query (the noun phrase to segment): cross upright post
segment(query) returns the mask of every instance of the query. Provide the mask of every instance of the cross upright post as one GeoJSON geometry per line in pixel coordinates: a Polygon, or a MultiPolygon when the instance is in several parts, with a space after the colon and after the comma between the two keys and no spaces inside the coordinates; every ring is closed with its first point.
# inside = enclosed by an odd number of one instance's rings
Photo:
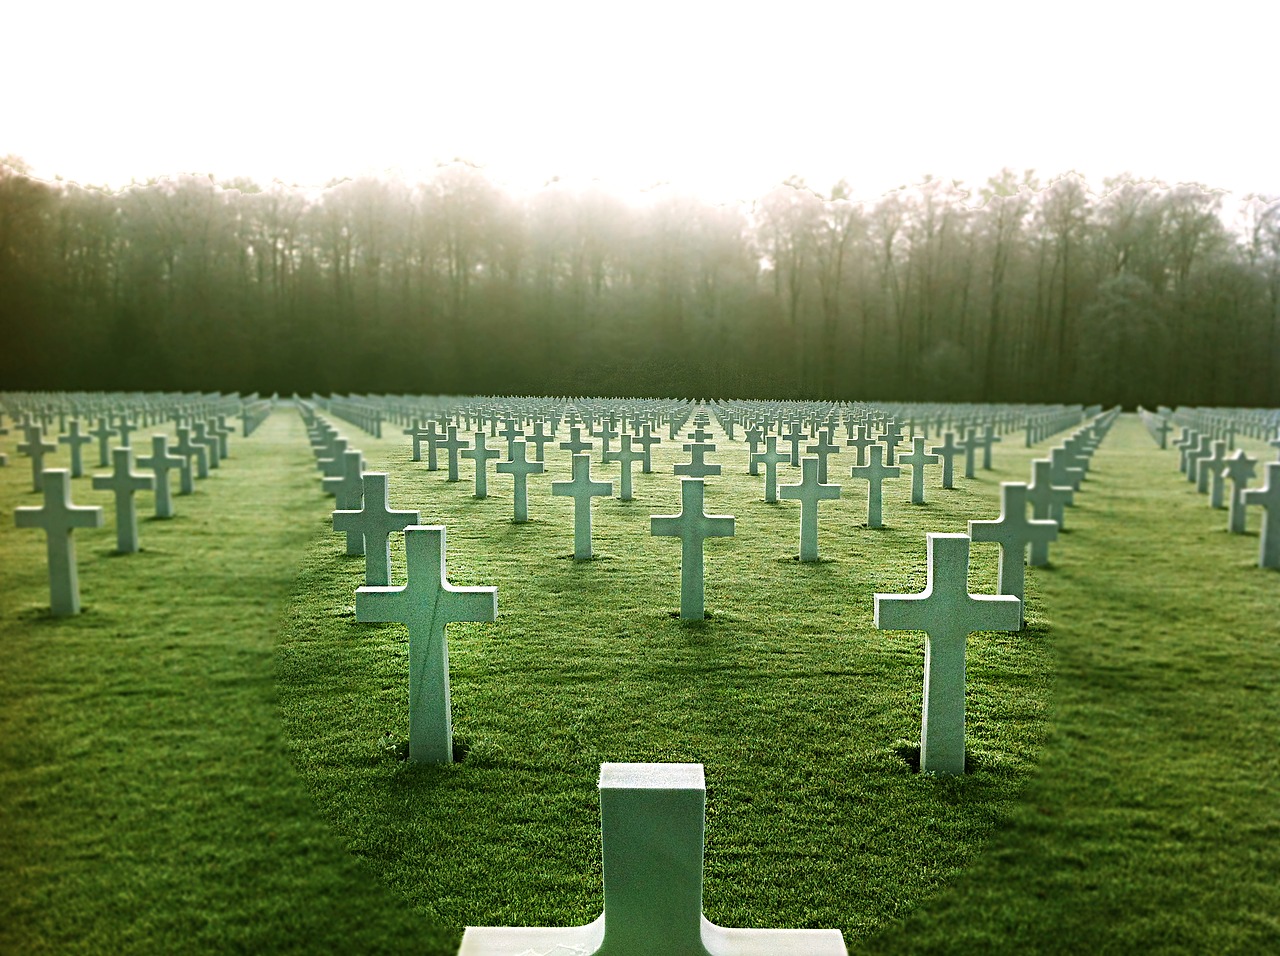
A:
{"type": "Polygon", "coordinates": [[[57,444],[44,439],[42,426],[37,424],[31,426],[27,433],[28,437],[27,441],[16,446],[18,452],[29,455],[31,459],[33,491],[38,492],[43,492],[44,457],[57,451],[57,444]]]}
{"type": "Polygon", "coordinates": [[[924,631],[926,635],[920,763],[920,771],[956,775],[965,773],[965,644],[970,631],[1019,631],[1022,603],[1014,596],[973,595],[966,591],[970,540],[966,534],[927,534],[927,578],[925,590],[918,594],[875,594],[875,626],[880,629],[924,631]]]}
{"type": "Polygon", "coordinates": [[[484,431],[476,431],[473,448],[461,452],[461,457],[475,460],[475,499],[487,499],[487,460],[492,459],[497,459],[501,457],[499,449],[487,449],[486,438],[484,431]]]}
{"type": "Polygon", "coordinates": [[[818,517],[819,503],[823,500],[832,500],[840,498],[841,490],[839,485],[819,483],[817,479],[817,458],[806,457],[802,461],[802,478],[800,483],[780,485],[777,490],[779,498],[799,500],[801,504],[800,537],[800,548],[799,559],[803,562],[814,562],[819,560],[818,537],[818,517]]]}
{"type": "Polygon", "coordinates": [[[20,506],[14,509],[16,528],[41,528],[46,532],[47,560],[50,588],[51,612],[54,616],[68,616],[78,614],[81,608],[75,547],[72,532],[77,528],[101,528],[104,523],[103,508],[99,506],[77,506],[71,502],[69,472],[64,469],[50,469],[45,474],[43,507],[20,506]]]}
{"type": "Polygon", "coordinates": [[[790,460],[787,454],[778,450],[777,445],[778,435],[769,435],[765,437],[766,450],[752,456],[753,464],[765,464],[764,502],[773,504],[777,502],[777,464],[790,460]]]}
{"type": "Polygon", "coordinates": [[[201,421],[194,421],[192,427],[192,440],[198,444],[204,445],[207,449],[208,463],[210,469],[220,468],[219,443],[217,436],[209,433],[206,423],[201,421]]]}
{"type": "MultiPolygon", "coordinates": [[[[1053,464],[1050,459],[1034,459],[1031,464],[1031,481],[1028,487],[1028,501],[1032,504],[1032,518],[1043,520],[1050,519],[1056,522],[1060,531],[1065,528],[1065,506],[1073,503],[1074,491],[1071,487],[1054,483],[1053,464]]],[[[1043,542],[1034,542],[1031,547],[1030,565],[1042,566],[1048,563],[1048,545],[1043,542]]]]}
{"type": "Polygon", "coordinates": [[[900,468],[896,466],[888,466],[883,463],[884,445],[878,444],[870,448],[870,462],[864,466],[851,466],[851,477],[868,480],[868,507],[867,528],[883,528],[882,515],[882,483],[884,479],[900,476],[900,468]]]}
{"type": "MultiPolygon", "coordinates": [[[[1041,542],[1047,550],[1049,542],[1056,540],[1059,526],[1053,520],[1027,519],[1027,485],[1022,483],[1001,482],[1001,512],[997,520],[969,520],[968,533],[972,542],[996,542],[1000,548],[998,568],[999,583],[998,594],[1016,596],[1021,602],[1025,602],[1025,564],[1028,545],[1041,542]]],[[[1025,612],[1025,603],[1020,606],[1020,613],[1025,612]]]]}
{"type": "Polygon", "coordinates": [[[417,462],[421,462],[421,444],[426,435],[422,422],[419,420],[410,427],[403,430],[402,433],[410,437],[411,441],[411,460],[417,462]]]}
{"type": "Polygon", "coordinates": [[[1225,468],[1228,462],[1227,451],[1227,444],[1225,440],[1215,440],[1212,445],[1212,454],[1201,462],[1201,474],[1203,483],[1207,483],[1210,496],[1210,506],[1215,509],[1222,509],[1226,507],[1224,499],[1225,487],[1225,468]]]}
{"type": "Polygon", "coordinates": [[[894,466],[897,447],[901,440],[901,426],[894,420],[885,421],[883,432],[880,437],[879,441],[885,449],[883,463],[888,466],[894,466]]]}
{"type": "Polygon", "coordinates": [[[334,510],[332,517],[334,531],[360,534],[364,540],[364,553],[366,561],[365,586],[390,586],[390,534],[420,523],[420,513],[416,510],[397,511],[391,509],[389,501],[388,473],[367,472],[362,475],[363,489],[363,502],[361,510],[334,510]]]}
{"type": "Polygon", "coordinates": [[[448,453],[448,473],[447,482],[459,482],[459,464],[458,457],[459,451],[470,447],[465,440],[458,438],[456,425],[450,425],[447,429],[447,438],[438,442],[439,447],[448,453]]]}
{"type": "Polygon", "coordinates": [[[112,474],[104,476],[95,476],[92,480],[92,487],[96,490],[106,490],[114,492],[118,553],[136,553],[140,549],[134,495],[137,490],[154,490],[155,479],[151,476],[133,472],[133,449],[127,446],[114,448],[112,454],[114,468],[112,474]]]}
{"type": "Polygon", "coordinates": [[[967,427],[965,434],[965,438],[960,444],[965,456],[964,465],[964,478],[969,479],[975,478],[975,462],[976,451],[980,443],[975,427],[967,427]]]}
{"type": "Polygon", "coordinates": [[[79,419],[70,419],[67,435],[61,435],[57,440],[60,444],[69,445],[70,461],[70,473],[72,478],[77,478],[83,476],[83,445],[93,444],[93,437],[80,431],[81,424],[79,419]]]}
{"type": "Polygon", "coordinates": [[[735,535],[734,516],[705,515],[705,486],[703,478],[681,478],[682,509],[679,515],[651,515],[651,534],[657,536],[673,536],[681,538],[681,607],[680,616],[682,620],[701,620],[705,618],[704,588],[704,540],[709,537],[727,537],[735,535]]]}
{"type": "Polygon", "coordinates": [[[1263,510],[1264,514],[1260,537],[1259,566],[1265,568],[1280,568],[1280,462],[1269,462],[1266,471],[1266,482],[1263,486],[1243,492],[1243,499],[1246,505],[1259,505],[1263,510]]]}
{"type": "Polygon", "coordinates": [[[526,457],[527,442],[519,439],[510,442],[510,460],[497,462],[495,468],[498,473],[511,474],[514,480],[513,509],[513,523],[524,523],[528,521],[527,477],[531,474],[539,474],[545,471],[545,463],[541,461],[529,461],[526,457]]]}
{"type": "Polygon", "coordinates": [[[620,488],[619,501],[632,501],[633,497],[632,465],[637,462],[643,462],[645,456],[642,452],[634,450],[632,446],[633,435],[624,432],[620,437],[620,446],[618,451],[608,453],[608,460],[620,462],[620,488]]]}
{"type": "Polygon", "coordinates": [[[590,454],[573,454],[572,480],[552,482],[552,495],[573,497],[575,514],[574,547],[574,560],[588,560],[592,558],[591,523],[591,498],[612,495],[612,482],[593,481],[590,474],[590,454]]]}
{"type": "Polygon", "coordinates": [[[945,489],[954,489],[954,458],[964,452],[964,448],[955,442],[955,433],[951,431],[946,431],[943,437],[943,444],[934,446],[929,450],[941,458],[943,465],[941,487],[945,489]]]}
{"type": "Polygon", "coordinates": [[[407,583],[403,587],[365,586],[356,590],[356,619],[361,622],[398,622],[407,626],[409,634],[409,761],[444,765],[453,761],[451,711],[446,624],[458,622],[495,622],[497,611],[497,589],[493,587],[455,587],[447,581],[444,526],[410,526],[405,528],[407,583]]]}
{"type": "Polygon", "coordinates": [[[912,478],[911,504],[925,504],[924,477],[924,465],[933,464],[939,462],[939,456],[926,453],[925,448],[926,438],[919,436],[912,438],[913,444],[913,449],[911,453],[898,456],[898,465],[910,465],[912,478]]]}
{"type": "Polygon", "coordinates": [[[705,774],[702,764],[603,763],[599,780],[603,857],[604,913],[592,923],[574,927],[466,927],[458,956],[578,956],[610,954],[636,956],[847,956],[842,934],[838,929],[760,929],[719,927],[705,918],[702,911],[706,802],[705,774]]]}
{"type": "Polygon", "coordinates": [[[155,517],[160,518],[171,518],[174,514],[169,478],[169,470],[180,468],[187,461],[183,457],[170,454],[168,447],[168,436],[163,434],[152,435],[152,453],[150,457],[136,459],[139,467],[149,469],[154,473],[155,489],[155,517]]]}

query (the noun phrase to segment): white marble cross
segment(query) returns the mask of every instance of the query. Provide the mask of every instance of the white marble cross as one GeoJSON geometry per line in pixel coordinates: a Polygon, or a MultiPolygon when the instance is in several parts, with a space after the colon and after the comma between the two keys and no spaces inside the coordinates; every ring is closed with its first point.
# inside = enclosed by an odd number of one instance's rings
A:
{"type": "Polygon", "coordinates": [[[841,492],[840,485],[819,483],[817,479],[817,458],[807,457],[802,460],[802,478],[800,483],[780,485],[777,490],[779,497],[786,500],[799,500],[801,504],[800,539],[800,560],[804,562],[819,561],[818,536],[818,513],[820,501],[839,499],[841,492]]]}
{"type": "Polygon", "coordinates": [[[965,771],[965,648],[968,632],[989,630],[1014,631],[1021,629],[1021,600],[1012,596],[971,595],[966,591],[970,540],[966,534],[927,534],[927,580],[924,592],[911,595],[875,594],[875,627],[886,630],[917,630],[926,632],[920,771],[962,775],[965,771]]]}
{"type": "Polygon", "coordinates": [[[925,504],[924,477],[924,465],[935,464],[939,461],[939,456],[925,452],[926,437],[916,436],[913,440],[913,450],[908,454],[900,455],[897,460],[899,466],[904,465],[910,465],[912,478],[911,499],[912,504],[925,504]]]}
{"type": "Polygon", "coordinates": [[[766,450],[752,455],[752,464],[765,464],[764,501],[768,503],[777,503],[777,464],[790,460],[787,454],[779,451],[776,446],[778,436],[770,435],[765,437],[766,450]]]}
{"type": "MultiPolygon", "coordinates": [[[[341,475],[322,478],[321,484],[325,493],[333,495],[335,499],[336,510],[345,511],[358,511],[361,507],[364,493],[363,470],[365,464],[360,450],[348,450],[343,452],[341,475]]],[[[365,554],[364,535],[358,531],[346,531],[346,555],[356,556],[365,554]]]]}
{"type": "Polygon", "coordinates": [[[1258,488],[1248,490],[1243,493],[1243,499],[1246,505],[1258,505],[1264,510],[1259,555],[1259,566],[1266,568],[1280,568],[1280,462],[1269,462],[1267,466],[1265,484],[1258,488]]]}
{"type": "Polygon", "coordinates": [[[682,620],[701,620],[705,618],[704,591],[704,560],[703,545],[706,538],[733,536],[735,531],[734,516],[704,514],[705,489],[704,480],[700,478],[681,478],[682,509],[679,515],[651,515],[651,534],[657,536],[676,536],[682,540],[681,569],[681,607],[680,616],[682,620]]]}
{"type": "Polygon", "coordinates": [[[76,506],[70,500],[70,476],[66,469],[52,469],[45,472],[43,489],[44,507],[18,507],[14,509],[15,525],[19,528],[41,528],[46,531],[47,555],[52,614],[56,616],[76,615],[80,609],[76,555],[72,533],[75,528],[101,528],[104,523],[103,508],[99,506],[76,506]]]}
{"type": "Polygon", "coordinates": [[[968,533],[972,542],[996,542],[1000,548],[998,570],[999,581],[998,594],[1016,596],[1021,602],[1025,602],[1025,563],[1028,545],[1041,542],[1047,550],[1048,542],[1056,540],[1059,528],[1054,520],[1027,519],[1028,485],[1021,483],[1001,482],[1001,513],[997,520],[969,520],[968,533]]]}
{"type": "Polygon", "coordinates": [[[868,507],[867,528],[882,528],[882,483],[884,479],[900,476],[900,467],[883,464],[882,457],[885,452],[885,446],[878,444],[870,448],[870,462],[864,466],[851,466],[851,477],[868,480],[868,507]]]}
{"type": "Polygon", "coordinates": [[[607,452],[606,461],[616,461],[620,463],[620,488],[619,501],[631,501],[633,497],[632,465],[636,462],[643,463],[645,456],[643,452],[634,450],[632,446],[633,436],[627,432],[620,435],[620,446],[618,451],[607,452]]]}
{"type": "Polygon", "coordinates": [[[704,770],[702,764],[603,763],[599,779],[603,857],[604,913],[592,923],[574,927],[466,927],[458,956],[810,956],[848,956],[842,934],[836,929],[747,929],[718,927],[702,915],[706,798],[704,770]]]}
{"type": "Polygon", "coordinates": [[[592,558],[591,523],[591,498],[612,495],[612,482],[593,481],[590,474],[590,454],[573,454],[572,480],[551,482],[553,496],[567,496],[573,498],[575,507],[574,560],[588,560],[592,558]]]}
{"type": "Polygon", "coordinates": [[[934,445],[929,451],[941,457],[943,464],[941,487],[945,489],[954,489],[954,458],[964,452],[964,448],[956,443],[954,431],[947,431],[944,435],[943,445],[934,445]]]}
{"type": "Polygon", "coordinates": [[[720,475],[722,471],[721,465],[705,461],[705,454],[716,450],[716,445],[708,442],[695,441],[695,442],[683,444],[682,449],[691,454],[691,461],[675,464],[672,471],[675,475],[688,477],[701,478],[720,475]]]}
{"type": "Polygon", "coordinates": [[[529,461],[526,457],[526,442],[518,439],[510,443],[510,459],[498,462],[495,466],[496,472],[513,475],[514,489],[513,523],[524,523],[528,522],[528,508],[527,479],[530,474],[539,474],[545,471],[545,463],[541,461],[529,461]]]}
{"type": "Polygon", "coordinates": [[[96,476],[92,479],[92,487],[96,490],[105,490],[114,492],[117,539],[117,552],[125,554],[136,552],[140,549],[134,493],[139,490],[153,490],[155,485],[154,477],[133,472],[133,449],[127,446],[112,449],[113,471],[110,475],[96,476]]]}
{"type": "Polygon", "coordinates": [[[42,425],[31,425],[27,432],[27,441],[16,446],[17,452],[28,455],[31,459],[33,491],[43,492],[44,457],[57,451],[57,443],[44,440],[42,425]]]}
{"type": "Polygon", "coordinates": [[[475,461],[475,499],[487,499],[487,460],[500,458],[502,453],[497,449],[487,449],[486,438],[484,431],[476,431],[473,447],[461,452],[461,457],[475,461]]]}
{"type": "Polygon", "coordinates": [[[459,451],[470,447],[465,440],[458,438],[456,425],[450,425],[447,429],[447,437],[438,441],[437,446],[448,453],[448,471],[447,482],[459,482],[459,466],[458,455],[459,451]]]}
{"type": "Polygon", "coordinates": [[[457,622],[491,622],[497,619],[497,589],[493,587],[455,587],[447,581],[444,526],[410,526],[405,529],[407,584],[402,587],[364,586],[356,590],[356,619],[361,622],[397,622],[407,625],[409,636],[409,761],[442,764],[453,762],[452,732],[446,624],[457,622]]]}
{"type": "Polygon", "coordinates": [[[420,523],[420,514],[417,510],[395,511],[389,507],[388,473],[367,472],[362,475],[363,491],[363,503],[360,510],[334,510],[332,517],[334,531],[360,534],[364,540],[364,554],[366,561],[365,584],[369,586],[388,586],[390,582],[390,534],[420,523]]]}
{"type": "Polygon", "coordinates": [[[181,468],[186,461],[183,457],[170,454],[168,447],[168,436],[163,434],[152,435],[152,453],[150,457],[136,459],[138,466],[152,471],[154,475],[155,505],[155,517],[160,518],[171,518],[174,514],[168,471],[181,468]]]}
{"type": "Polygon", "coordinates": [[[1225,467],[1227,476],[1232,484],[1228,508],[1228,532],[1242,535],[1246,529],[1246,508],[1242,493],[1247,489],[1249,481],[1256,476],[1257,460],[1248,456],[1244,449],[1239,449],[1235,455],[1228,459],[1225,467]]]}
{"type": "Polygon", "coordinates": [[[70,471],[72,479],[83,476],[83,446],[94,443],[92,435],[80,433],[80,419],[72,419],[69,423],[67,434],[61,436],[56,440],[61,444],[69,445],[70,461],[70,471]]]}

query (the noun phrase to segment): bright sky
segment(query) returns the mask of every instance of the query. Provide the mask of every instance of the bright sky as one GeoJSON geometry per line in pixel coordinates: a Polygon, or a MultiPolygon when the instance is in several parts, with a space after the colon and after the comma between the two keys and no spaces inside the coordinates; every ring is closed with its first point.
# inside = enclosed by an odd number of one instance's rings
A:
{"type": "Polygon", "coordinates": [[[38,176],[110,185],[185,171],[314,185],[336,177],[395,169],[423,178],[437,162],[464,157],[513,189],[535,188],[555,175],[574,182],[595,179],[623,194],[665,181],[713,201],[754,198],[793,173],[824,189],[843,176],[863,199],[932,174],[978,186],[1004,166],[1035,169],[1044,177],[1075,169],[1094,185],[1122,171],[1172,182],[1195,181],[1234,192],[1280,194],[1280,142],[1275,73],[1280,4],[1264,0],[1183,4],[980,2],[681,0],[377,2],[84,2],[11,0],[4,13],[0,153],[24,157],[38,176]]]}

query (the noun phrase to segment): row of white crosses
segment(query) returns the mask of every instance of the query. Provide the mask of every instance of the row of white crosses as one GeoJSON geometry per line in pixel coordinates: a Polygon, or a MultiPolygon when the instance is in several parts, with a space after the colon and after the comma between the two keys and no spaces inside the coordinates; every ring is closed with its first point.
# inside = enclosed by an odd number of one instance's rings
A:
{"type": "MultiPolygon", "coordinates": [[[[58,440],[70,445],[71,469],[44,468],[44,456],[57,450],[57,445],[44,439],[42,426],[27,419],[23,424],[27,440],[17,448],[32,457],[34,490],[44,494],[43,506],[23,506],[15,509],[15,525],[20,528],[40,528],[46,533],[51,613],[55,616],[71,616],[81,612],[78,570],[73,533],[76,528],[98,529],[104,525],[103,507],[74,505],[71,498],[71,480],[83,474],[81,446],[93,439],[80,434],[78,419],[72,419],[67,433],[58,440]]],[[[136,553],[141,549],[135,496],[138,491],[153,491],[156,518],[171,518],[174,514],[169,478],[170,470],[181,472],[181,495],[194,492],[190,460],[197,456],[202,478],[207,476],[208,458],[227,455],[227,437],[211,426],[212,435],[203,436],[203,423],[199,423],[197,444],[192,443],[185,427],[179,427],[178,449],[169,449],[167,435],[153,435],[151,456],[137,459],[136,465],[151,471],[150,475],[134,471],[134,449],[128,445],[110,448],[111,473],[92,477],[92,489],[113,493],[118,554],[136,553]]],[[[114,429],[101,419],[98,430],[105,436],[119,435],[126,441],[134,426],[123,417],[114,429]]]]}
{"type": "MultiPolygon", "coordinates": [[[[1227,456],[1227,439],[1213,439],[1211,434],[1203,434],[1190,427],[1182,427],[1180,437],[1172,443],[1180,452],[1180,470],[1200,493],[1208,494],[1211,508],[1228,510],[1227,525],[1229,533],[1242,534],[1246,531],[1246,510],[1248,505],[1258,505],[1263,511],[1258,563],[1262,568],[1280,568],[1280,459],[1266,464],[1266,481],[1260,488],[1248,488],[1250,480],[1256,477],[1258,460],[1248,455],[1244,449],[1237,449],[1235,455],[1227,456]],[[1231,485],[1230,493],[1225,487],[1228,480],[1231,485]]],[[[1268,443],[1280,453],[1280,433],[1268,443]]]]}

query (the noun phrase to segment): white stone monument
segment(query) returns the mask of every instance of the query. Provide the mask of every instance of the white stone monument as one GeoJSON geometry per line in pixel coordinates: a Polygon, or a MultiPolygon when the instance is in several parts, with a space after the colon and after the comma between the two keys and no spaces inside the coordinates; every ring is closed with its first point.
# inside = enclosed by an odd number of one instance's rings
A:
{"type": "Polygon", "coordinates": [[[705,486],[703,478],[681,478],[682,510],[679,515],[663,516],[651,515],[651,534],[657,536],[676,536],[682,540],[681,571],[681,607],[680,616],[682,620],[702,620],[705,616],[704,591],[704,561],[703,544],[706,538],[734,536],[735,529],[734,517],[726,515],[708,515],[704,514],[705,486]]]}
{"type": "Polygon", "coordinates": [[[45,472],[43,485],[44,507],[18,507],[14,509],[15,525],[19,528],[41,528],[46,531],[47,555],[52,615],[67,616],[78,614],[81,608],[75,547],[72,535],[75,528],[101,528],[104,523],[103,507],[97,506],[76,506],[70,500],[70,476],[66,469],[51,469],[45,472]]]}

